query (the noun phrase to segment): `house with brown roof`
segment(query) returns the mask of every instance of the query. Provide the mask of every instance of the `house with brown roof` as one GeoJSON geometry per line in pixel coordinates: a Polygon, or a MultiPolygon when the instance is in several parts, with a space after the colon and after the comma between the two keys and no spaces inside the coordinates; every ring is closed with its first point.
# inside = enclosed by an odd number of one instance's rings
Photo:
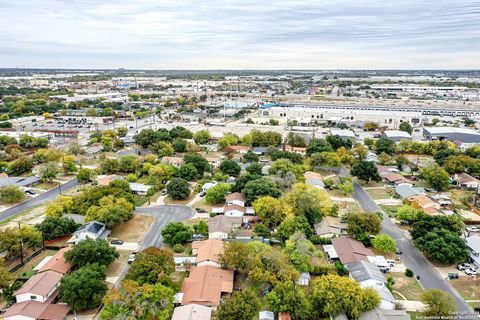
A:
{"type": "Polygon", "coordinates": [[[188,304],[188,305],[176,307],[174,310],[173,315],[171,320],[211,320],[212,308],[196,304],[188,304]]]}
{"type": "Polygon", "coordinates": [[[306,154],[306,147],[295,147],[288,145],[286,145],[285,148],[285,150],[291,152],[299,154],[305,156],[306,154]]]}
{"type": "Polygon", "coordinates": [[[224,252],[224,241],[217,239],[208,239],[203,241],[196,241],[192,243],[192,254],[197,256],[196,260],[197,266],[201,266],[208,265],[212,266],[221,267],[220,259],[224,252]]]}
{"type": "Polygon", "coordinates": [[[372,250],[365,247],[362,242],[358,241],[346,236],[339,236],[331,240],[333,246],[342,264],[347,264],[353,262],[363,261],[367,261],[367,256],[375,256],[372,250]]]}
{"type": "Polygon", "coordinates": [[[210,307],[215,308],[220,304],[222,294],[231,294],[233,291],[234,271],[223,269],[216,267],[206,265],[208,266],[200,266],[192,267],[189,277],[185,279],[181,290],[182,294],[181,304],[184,305],[192,304],[197,304],[210,307]]]}
{"type": "Polygon", "coordinates": [[[389,182],[389,183],[397,185],[402,184],[411,184],[415,183],[413,181],[406,178],[399,174],[395,173],[392,172],[385,175],[383,178],[389,182]]]}
{"type": "Polygon", "coordinates": [[[183,158],[179,157],[171,156],[165,156],[160,160],[161,164],[169,165],[173,165],[179,167],[183,164],[184,161],[183,158]]]}
{"type": "Polygon", "coordinates": [[[217,216],[210,218],[208,222],[209,236],[210,239],[226,239],[231,232],[241,227],[242,223],[242,217],[231,217],[223,215],[217,215],[217,216]]]}
{"type": "Polygon", "coordinates": [[[459,188],[469,189],[477,189],[480,184],[480,180],[477,179],[464,172],[455,174],[454,173],[453,180],[459,188]]]}
{"type": "Polygon", "coordinates": [[[17,303],[10,307],[1,317],[7,320],[64,320],[67,316],[70,310],[69,306],[65,304],[58,304],[44,303],[36,301],[25,301],[23,302],[17,303]]]}
{"type": "Polygon", "coordinates": [[[236,192],[228,194],[225,197],[225,202],[227,206],[230,205],[235,205],[243,207],[245,207],[246,198],[245,197],[242,193],[236,192]]]}
{"type": "Polygon", "coordinates": [[[440,215],[441,213],[440,209],[441,205],[437,202],[431,199],[427,196],[423,194],[422,194],[407,198],[410,202],[411,206],[417,209],[421,209],[426,213],[430,215],[440,215]]]}
{"type": "Polygon", "coordinates": [[[217,156],[205,156],[205,158],[208,162],[213,168],[216,168],[220,166],[220,162],[221,162],[219,157],[217,156]]]}
{"type": "Polygon", "coordinates": [[[236,217],[240,217],[244,216],[246,212],[246,208],[243,206],[236,205],[232,204],[234,205],[226,205],[224,206],[224,210],[223,212],[225,216],[236,217]]]}
{"type": "Polygon", "coordinates": [[[60,281],[64,274],[53,271],[46,271],[41,273],[36,274],[29,279],[21,288],[14,292],[14,296],[16,297],[17,304],[18,303],[31,300],[41,302],[46,302],[56,291],[60,284],[60,281]]]}
{"type": "Polygon", "coordinates": [[[244,154],[248,152],[249,149],[250,151],[250,147],[246,146],[234,145],[236,146],[229,146],[224,149],[225,152],[228,153],[232,152],[237,153],[244,154]]]}
{"type": "Polygon", "coordinates": [[[64,275],[71,271],[72,265],[68,263],[64,257],[64,253],[70,250],[70,249],[71,248],[67,247],[61,249],[51,257],[49,261],[37,271],[40,273],[50,271],[54,271],[64,275]]]}

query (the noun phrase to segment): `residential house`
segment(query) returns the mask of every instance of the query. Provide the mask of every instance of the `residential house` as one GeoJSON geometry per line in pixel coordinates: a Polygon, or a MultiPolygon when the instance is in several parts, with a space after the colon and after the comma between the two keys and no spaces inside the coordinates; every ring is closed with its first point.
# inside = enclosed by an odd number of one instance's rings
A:
{"type": "Polygon", "coordinates": [[[291,320],[291,317],[289,313],[285,312],[280,312],[278,316],[278,320],[291,320]]]}
{"type": "Polygon", "coordinates": [[[246,208],[242,206],[231,204],[233,205],[225,205],[223,209],[223,212],[225,216],[236,217],[240,217],[244,216],[246,212],[246,208]]]}
{"type": "Polygon", "coordinates": [[[351,130],[345,129],[330,129],[330,135],[333,136],[338,136],[343,139],[355,141],[356,139],[355,133],[351,130]]]}
{"type": "Polygon", "coordinates": [[[480,180],[477,179],[464,172],[460,173],[454,174],[453,179],[454,182],[458,187],[466,189],[470,189],[474,190],[478,189],[480,182],[480,180]]]}
{"type": "Polygon", "coordinates": [[[226,205],[235,205],[243,207],[245,207],[246,198],[245,197],[242,193],[236,192],[235,192],[227,195],[226,195],[225,199],[226,205]]]}
{"type": "Polygon", "coordinates": [[[331,238],[336,236],[345,235],[347,234],[347,227],[348,227],[347,223],[341,222],[341,218],[338,217],[326,216],[318,223],[314,225],[315,233],[320,237],[327,238],[331,238]]]}
{"type": "Polygon", "coordinates": [[[98,175],[96,181],[97,179],[97,185],[100,186],[107,186],[114,180],[118,179],[122,179],[122,177],[115,175],[98,175]]]}
{"type": "Polygon", "coordinates": [[[387,287],[387,282],[383,274],[376,265],[369,262],[363,261],[357,261],[345,265],[348,270],[349,270],[350,276],[353,279],[363,288],[367,287],[372,288],[379,294],[381,302],[379,308],[387,310],[395,310],[396,299],[395,299],[390,291],[387,287]]]}
{"type": "Polygon", "coordinates": [[[378,155],[377,155],[374,153],[370,151],[369,150],[365,159],[367,161],[377,163],[378,161],[378,155]]]}
{"type": "Polygon", "coordinates": [[[297,284],[301,286],[308,286],[311,279],[310,273],[308,272],[302,272],[299,277],[297,284]]]}
{"type": "Polygon", "coordinates": [[[55,293],[57,289],[60,284],[60,281],[64,274],[53,271],[46,271],[41,273],[36,274],[29,279],[21,288],[14,292],[17,303],[31,300],[41,302],[45,302],[55,293]]]}
{"type": "Polygon", "coordinates": [[[104,149],[100,146],[92,146],[88,148],[85,148],[83,152],[89,156],[93,156],[98,154],[102,152],[103,150],[104,149]]]}
{"type": "Polygon", "coordinates": [[[260,311],[259,314],[259,320],[275,320],[275,316],[273,312],[271,311],[260,311]]]}
{"type": "Polygon", "coordinates": [[[426,213],[430,215],[437,215],[441,214],[440,208],[441,208],[440,204],[434,201],[425,195],[421,194],[408,198],[412,207],[419,209],[421,209],[426,213]]]}
{"type": "Polygon", "coordinates": [[[221,162],[220,158],[217,156],[205,156],[205,158],[212,167],[215,168],[219,167],[221,162]]]}
{"type": "Polygon", "coordinates": [[[175,308],[173,313],[172,320],[211,320],[212,308],[197,304],[187,304],[189,305],[180,306],[175,308]]]}
{"type": "Polygon", "coordinates": [[[151,186],[139,183],[129,183],[131,191],[132,192],[135,194],[140,195],[145,195],[147,194],[149,189],[153,187],[151,186]]]}
{"type": "Polygon", "coordinates": [[[330,244],[331,245],[322,245],[323,251],[325,252],[326,256],[330,262],[331,261],[337,260],[340,258],[335,250],[334,246],[330,244]]]}
{"type": "Polygon", "coordinates": [[[209,234],[209,239],[226,239],[231,232],[241,227],[242,223],[242,217],[231,217],[223,215],[217,215],[217,216],[210,218],[208,222],[209,234]]]}
{"type": "Polygon", "coordinates": [[[175,167],[179,167],[184,164],[183,163],[184,161],[182,157],[170,156],[166,156],[161,159],[161,164],[170,165],[177,166],[175,167]]]}
{"type": "MultiPolygon", "coordinates": [[[[387,310],[376,308],[365,312],[361,314],[358,320],[410,320],[411,318],[409,314],[408,314],[406,310],[387,310]]],[[[333,320],[349,320],[344,313],[343,313],[336,316],[333,320]]]]}
{"type": "Polygon", "coordinates": [[[287,145],[285,147],[285,151],[287,151],[299,154],[303,156],[306,156],[306,147],[295,147],[287,145]]]}
{"type": "Polygon", "coordinates": [[[111,230],[107,229],[105,224],[97,221],[92,221],[81,226],[75,231],[73,235],[67,242],[72,243],[78,244],[79,242],[88,238],[95,240],[98,239],[103,239],[107,238],[110,234],[111,230]]]}
{"type": "Polygon", "coordinates": [[[65,320],[70,310],[69,306],[65,304],[58,304],[44,303],[36,301],[26,301],[19,303],[17,303],[10,307],[2,316],[3,319],[8,320],[65,320]]]}
{"type": "Polygon", "coordinates": [[[192,267],[188,278],[185,279],[181,290],[182,294],[181,304],[184,305],[192,304],[197,304],[210,307],[215,308],[220,304],[222,294],[231,294],[233,290],[234,271],[223,269],[216,267],[206,265],[208,266],[200,266],[192,267]]]}
{"type": "Polygon", "coordinates": [[[221,267],[221,263],[220,259],[224,252],[224,241],[217,239],[209,239],[202,241],[196,241],[192,243],[192,254],[197,255],[196,262],[197,266],[201,266],[208,265],[212,266],[221,267]]]}
{"type": "Polygon", "coordinates": [[[388,183],[397,185],[402,184],[409,184],[413,185],[414,182],[412,180],[408,179],[401,175],[393,172],[386,174],[383,177],[388,183]]]}
{"type": "Polygon", "coordinates": [[[64,257],[64,253],[70,250],[70,247],[65,247],[67,248],[63,248],[58,251],[50,258],[46,264],[45,264],[39,269],[37,274],[43,273],[44,272],[53,271],[58,273],[64,275],[70,272],[72,265],[66,261],[64,257]]]}
{"type": "Polygon", "coordinates": [[[266,147],[254,147],[250,150],[254,153],[260,156],[267,154],[268,150],[268,148],[266,147]]]}
{"type": "Polygon", "coordinates": [[[480,236],[474,235],[476,236],[471,236],[466,238],[466,243],[468,248],[470,252],[470,258],[477,268],[480,268],[480,236]]]}
{"type": "Polygon", "coordinates": [[[411,197],[422,194],[424,194],[427,192],[422,188],[418,187],[414,187],[409,183],[401,183],[396,185],[395,190],[396,194],[402,199],[410,198],[411,197]]]}
{"type": "Polygon", "coordinates": [[[332,244],[342,264],[347,264],[352,262],[365,261],[367,256],[374,256],[374,253],[369,249],[364,246],[362,242],[358,241],[346,236],[342,236],[331,239],[332,244]]]}
{"type": "Polygon", "coordinates": [[[214,152],[218,151],[219,147],[218,144],[200,144],[202,145],[198,145],[203,149],[209,151],[214,152]]]}
{"type": "Polygon", "coordinates": [[[3,187],[7,186],[12,185],[19,187],[30,187],[34,185],[35,184],[39,183],[40,179],[36,176],[32,176],[28,177],[4,177],[0,178],[0,188],[3,187]]]}
{"type": "Polygon", "coordinates": [[[217,185],[218,183],[217,181],[213,181],[211,182],[207,182],[204,184],[203,184],[202,188],[202,192],[205,192],[211,188],[217,185]]]}
{"type": "Polygon", "coordinates": [[[247,153],[250,149],[250,147],[246,146],[234,145],[236,146],[229,146],[224,149],[225,153],[230,153],[230,152],[243,154],[247,153]]]}

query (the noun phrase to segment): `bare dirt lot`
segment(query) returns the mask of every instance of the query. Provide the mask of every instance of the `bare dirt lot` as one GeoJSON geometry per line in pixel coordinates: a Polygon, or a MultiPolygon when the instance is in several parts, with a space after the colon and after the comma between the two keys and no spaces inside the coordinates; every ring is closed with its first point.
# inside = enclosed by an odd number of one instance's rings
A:
{"type": "Polygon", "coordinates": [[[126,242],[139,242],[143,239],[143,235],[154,221],[154,217],[146,215],[135,214],[133,218],[115,227],[112,231],[111,238],[120,239],[126,242]]]}

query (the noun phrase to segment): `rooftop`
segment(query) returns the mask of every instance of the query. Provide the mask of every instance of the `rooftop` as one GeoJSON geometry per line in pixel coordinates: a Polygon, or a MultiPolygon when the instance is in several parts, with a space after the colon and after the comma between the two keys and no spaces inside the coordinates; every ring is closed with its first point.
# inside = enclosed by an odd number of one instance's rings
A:
{"type": "Polygon", "coordinates": [[[343,264],[365,260],[367,256],[374,256],[374,254],[371,250],[367,248],[359,241],[353,239],[346,236],[341,236],[332,239],[332,244],[334,248],[337,253],[340,260],[343,264]]]}
{"type": "Polygon", "coordinates": [[[240,226],[242,223],[242,217],[230,217],[222,215],[218,215],[209,219],[208,224],[209,232],[211,233],[216,232],[220,232],[229,233],[236,226],[240,226]]]}
{"type": "Polygon", "coordinates": [[[53,271],[47,271],[40,273],[36,274],[29,279],[19,290],[15,291],[14,296],[22,294],[29,293],[41,296],[47,296],[58,284],[63,276],[63,274],[53,271]]]}
{"type": "Polygon", "coordinates": [[[72,265],[66,261],[64,257],[64,253],[68,251],[70,249],[68,246],[67,248],[63,248],[54,254],[50,260],[37,272],[40,273],[48,271],[54,271],[59,273],[64,274],[68,273],[72,267],[72,265]]]}
{"type": "Polygon", "coordinates": [[[224,252],[224,244],[222,240],[214,239],[209,239],[202,241],[197,241],[192,243],[192,250],[195,246],[197,249],[197,257],[196,261],[198,262],[207,261],[220,262],[220,257],[224,252]]]}
{"type": "Polygon", "coordinates": [[[212,308],[196,304],[188,304],[188,305],[176,307],[173,313],[172,320],[210,320],[211,318],[212,308]]]}
{"type": "Polygon", "coordinates": [[[53,320],[63,320],[69,312],[70,308],[65,304],[57,304],[43,303],[36,301],[26,301],[15,304],[6,311],[2,316],[6,318],[9,317],[19,317],[36,319],[53,320]]]}

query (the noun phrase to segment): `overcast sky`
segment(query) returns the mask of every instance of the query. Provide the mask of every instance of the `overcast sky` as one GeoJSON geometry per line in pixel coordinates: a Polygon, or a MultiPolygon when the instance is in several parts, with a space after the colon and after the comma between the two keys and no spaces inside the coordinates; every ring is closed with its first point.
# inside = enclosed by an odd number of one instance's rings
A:
{"type": "Polygon", "coordinates": [[[322,1],[284,0],[40,0],[0,0],[0,67],[101,68],[186,69],[429,69],[480,68],[480,0],[396,0],[349,0],[322,1]]]}

